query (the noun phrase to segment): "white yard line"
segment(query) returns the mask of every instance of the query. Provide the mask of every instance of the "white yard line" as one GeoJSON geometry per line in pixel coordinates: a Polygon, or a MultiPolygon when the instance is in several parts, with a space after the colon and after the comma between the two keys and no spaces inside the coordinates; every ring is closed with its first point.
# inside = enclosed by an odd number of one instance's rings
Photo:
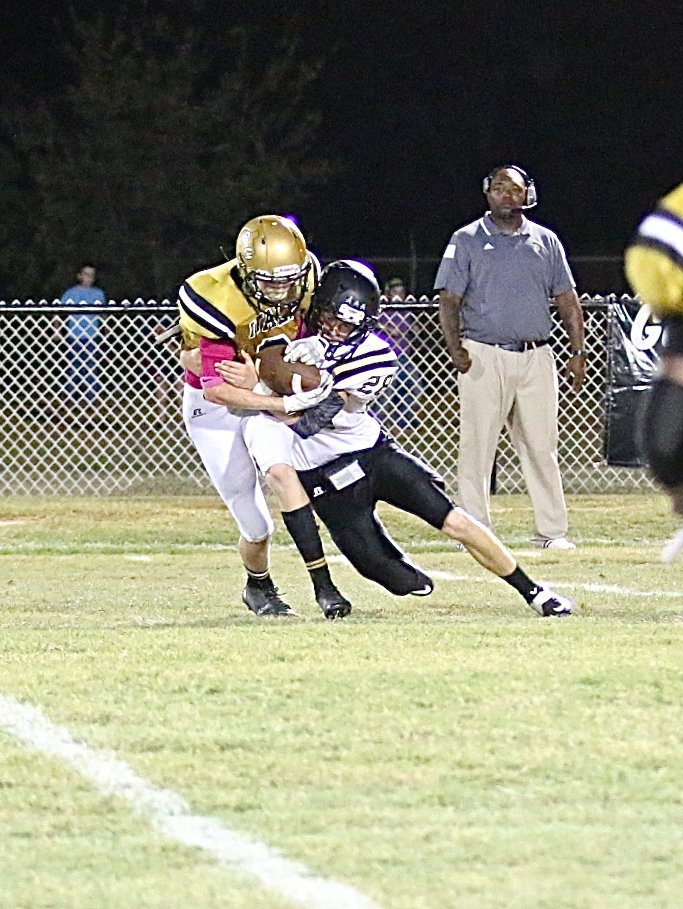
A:
{"type": "MultiPolygon", "coordinates": [[[[683,603],[683,592],[679,591],[658,590],[652,591],[643,591],[616,585],[604,584],[590,582],[586,583],[574,583],[550,581],[545,582],[549,587],[560,589],[575,590],[580,589],[588,592],[611,593],[629,597],[652,597],[679,598],[683,603]]],[[[449,581],[498,583],[499,579],[488,573],[479,577],[467,575],[458,575],[445,571],[425,569],[432,578],[449,581]]]]}
{"type": "Polygon", "coordinates": [[[239,874],[250,876],[265,888],[306,909],[379,909],[378,905],[352,887],[316,876],[303,865],[285,858],[262,842],[253,840],[225,826],[214,818],[193,814],[188,804],[176,793],[156,786],[140,777],[123,761],[74,740],[65,728],[55,725],[39,710],[7,696],[0,695],[0,727],[32,749],[70,765],[106,796],[116,796],[128,802],[134,812],[166,836],[182,844],[200,849],[209,854],[220,864],[239,874]]]}
{"type": "Polygon", "coordinates": [[[551,582],[550,585],[559,589],[582,589],[588,592],[608,593],[612,593],[629,597],[658,597],[678,599],[683,605],[683,591],[653,590],[649,591],[645,591],[613,585],[596,583],[575,584],[560,582],[551,582]]]}

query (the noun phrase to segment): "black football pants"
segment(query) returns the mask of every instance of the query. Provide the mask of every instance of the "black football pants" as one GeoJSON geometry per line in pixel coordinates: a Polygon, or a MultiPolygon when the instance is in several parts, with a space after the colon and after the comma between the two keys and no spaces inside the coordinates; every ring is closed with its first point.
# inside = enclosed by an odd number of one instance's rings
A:
{"type": "Polygon", "coordinates": [[[318,515],[328,529],[335,544],[361,575],[376,582],[393,594],[404,595],[424,589],[431,582],[427,576],[407,560],[404,554],[391,539],[375,512],[376,502],[383,501],[419,517],[440,531],[446,518],[454,506],[445,493],[445,482],[428,466],[403,450],[393,441],[382,439],[373,448],[340,457],[318,469],[300,471],[298,475],[318,515]],[[334,475],[353,462],[357,462],[365,475],[341,489],[334,488],[334,475]]]}

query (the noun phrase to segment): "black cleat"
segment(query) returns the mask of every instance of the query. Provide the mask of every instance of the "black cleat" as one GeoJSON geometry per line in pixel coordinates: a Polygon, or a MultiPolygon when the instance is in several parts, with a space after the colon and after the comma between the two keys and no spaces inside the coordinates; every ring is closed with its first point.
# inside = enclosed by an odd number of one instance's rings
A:
{"type": "Polygon", "coordinates": [[[247,583],[243,591],[242,600],[249,610],[258,616],[274,616],[278,617],[287,616],[297,616],[296,612],[280,598],[278,591],[274,584],[271,582],[261,587],[247,583]]]}
{"type": "Polygon", "coordinates": [[[428,596],[433,592],[434,586],[432,579],[423,572],[418,569],[414,568],[415,576],[415,584],[413,589],[409,591],[409,594],[415,596],[428,596]]]}
{"type": "Polygon", "coordinates": [[[333,584],[325,584],[316,591],[316,599],[319,606],[327,619],[332,620],[339,618],[343,618],[351,612],[352,606],[350,602],[341,594],[333,584]]]}
{"type": "Polygon", "coordinates": [[[434,586],[432,582],[428,578],[428,581],[418,588],[410,591],[410,595],[423,597],[424,596],[429,596],[433,592],[434,586]]]}

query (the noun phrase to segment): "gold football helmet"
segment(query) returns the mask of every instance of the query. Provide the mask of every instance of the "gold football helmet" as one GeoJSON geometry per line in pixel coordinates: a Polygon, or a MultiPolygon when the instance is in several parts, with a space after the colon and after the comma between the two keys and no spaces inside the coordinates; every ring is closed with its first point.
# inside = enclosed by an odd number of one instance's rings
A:
{"type": "Polygon", "coordinates": [[[284,315],[297,309],[305,293],[308,275],[312,265],[312,260],[301,232],[294,222],[286,217],[275,215],[263,215],[251,219],[240,229],[236,242],[236,254],[243,292],[251,304],[259,311],[279,311],[284,315]]]}

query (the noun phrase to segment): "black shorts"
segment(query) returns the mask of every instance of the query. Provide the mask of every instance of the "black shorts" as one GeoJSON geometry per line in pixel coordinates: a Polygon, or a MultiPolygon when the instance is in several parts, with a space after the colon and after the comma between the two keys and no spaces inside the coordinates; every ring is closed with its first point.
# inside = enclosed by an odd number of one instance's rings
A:
{"type": "Polygon", "coordinates": [[[447,516],[455,505],[446,494],[444,481],[432,468],[408,453],[390,439],[383,438],[372,448],[340,457],[320,468],[299,472],[299,477],[316,510],[326,525],[342,527],[351,522],[358,507],[374,507],[378,501],[383,501],[420,518],[440,531],[447,516]],[[345,468],[349,468],[355,461],[365,476],[341,489],[335,488],[335,477],[345,468]]]}
{"type": "Polygon", "coordinates": [[[327,527],[335,543],[359,573],[382,586],[393,594],[404,595],[431,589],[431,581],[418,567],[412,564],[391,538],[376,513],[377,501],[384,501],[417,516],[440,531],[447,516],[454,506],[446,494],[443,480],[428,466],[407,453],[392,441],[382,438],[373,448],[338,458],[321,468],[298,473],[316,512],[327,527]]]}

